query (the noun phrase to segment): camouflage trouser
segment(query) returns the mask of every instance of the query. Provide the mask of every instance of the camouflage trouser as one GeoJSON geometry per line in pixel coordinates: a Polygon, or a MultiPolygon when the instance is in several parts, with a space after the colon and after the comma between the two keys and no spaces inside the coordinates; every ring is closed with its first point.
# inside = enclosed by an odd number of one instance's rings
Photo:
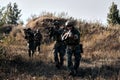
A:
{"type": "Polygon", "coordinates": [[[28,49],[29,57],[33,56],[35,48],[34,45],[34,41],[32,41],[28,43],[28,49]]]}
{"type": "Polygon", "coordinates": [[[38,47],[38,51],[40,54],[40,47],[41,43],[37,41],[35,41],[35,49],[36,51],[38,47]]]}
{"type": "Polygon", "coordinates": [[[80,46],[78,45],[76,46],[67,46],[67,64],[68,70],[72,71],[73,70],[77,70],[80,64],[81,55],[80,52],[81,54],[80,46]],[[72,60],[72,56],[73,54],[75,59],[74,60],[74,65],[72,61],[72,60]]]}
{"type": "Polygon", "coordinates": [[[66,46],[64,44],[60,44],[56,43],[54,47],[54,60],[56,65],[61,65],[61,67],[64,63],[63,64],[64,60],[64,57],[66,49],[66,46]]]}

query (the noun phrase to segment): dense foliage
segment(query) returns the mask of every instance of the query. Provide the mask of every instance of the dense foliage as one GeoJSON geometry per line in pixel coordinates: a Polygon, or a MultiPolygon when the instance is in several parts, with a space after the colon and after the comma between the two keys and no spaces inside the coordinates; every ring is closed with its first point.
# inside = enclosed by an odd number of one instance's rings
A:
{"type": "Polygon", "coordinates": [[[120,19],[119,10],[117,9],[117,5],[113,2],[111,7],[110,8],[109,12],[107,16],[108,25],[109,24],[113,24],[111,25],[120,24],[120,19]]]}
{"type": "Polygon", "coordinates": [[[6,24],[13,24],[17,25],[20,19],[21,15],[21,10],[19,10],[18,5],[15,3],[13,3],[13,6],[10,2],[9,5],[8,3],[6,7],[0,7],[0,23],[1,25],[6,24]]]}

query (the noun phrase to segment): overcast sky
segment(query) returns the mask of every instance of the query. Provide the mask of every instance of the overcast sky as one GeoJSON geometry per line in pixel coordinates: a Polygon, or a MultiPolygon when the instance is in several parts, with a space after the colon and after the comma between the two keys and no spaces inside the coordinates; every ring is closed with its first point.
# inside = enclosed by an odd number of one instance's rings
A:
{"type": "Polygon", "coordinates": [[[97,20],[104,24],[108,22],[106,21],[107,17],[107,13],[109,12],[109,8],[111,5],[113,1],[118,5],[118,9],[120,10],[120,0],[0,0],[0,6],[5,6],[10,2],[12,3],[16,2],[18,6],[18,8],[22,10],[21,14],[22,14],[21,20],[25,21],[34,14],[39,15],[43,12],[46,11],[46,12],[50,12],[55,13],[53,12],[59,13],[64,12],[68,13],[68,16],[71,16],[75,18],[84,20],[89,21],[93,21],[93,22],[97,20]]]}

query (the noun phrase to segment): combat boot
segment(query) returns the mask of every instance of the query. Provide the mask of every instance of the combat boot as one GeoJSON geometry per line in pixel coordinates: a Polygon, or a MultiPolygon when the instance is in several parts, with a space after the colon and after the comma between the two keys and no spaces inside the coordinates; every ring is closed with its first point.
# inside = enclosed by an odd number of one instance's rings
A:
{"type": "Polygon", "coordinates": [[[60,69],[60,65],[58,61],[55,65],[57,69],[60,69]]]}
{"type": "Polygon", "coordinates": [[[77,74],[77,70],[71,70],[69,74],[69,75],[74,76],[78,75],[77,74]]]}

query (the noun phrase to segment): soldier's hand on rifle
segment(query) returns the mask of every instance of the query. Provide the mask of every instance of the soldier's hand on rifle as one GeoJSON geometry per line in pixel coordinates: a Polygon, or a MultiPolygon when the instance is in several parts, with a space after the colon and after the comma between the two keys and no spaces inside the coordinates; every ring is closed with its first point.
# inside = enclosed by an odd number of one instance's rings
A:
{"type": "Polygon", "coordinates": [[[62,37],[62,41],[63,40],[67,39],[68,35],[68,33],[66,33],[60,37],[62,37]]]}

